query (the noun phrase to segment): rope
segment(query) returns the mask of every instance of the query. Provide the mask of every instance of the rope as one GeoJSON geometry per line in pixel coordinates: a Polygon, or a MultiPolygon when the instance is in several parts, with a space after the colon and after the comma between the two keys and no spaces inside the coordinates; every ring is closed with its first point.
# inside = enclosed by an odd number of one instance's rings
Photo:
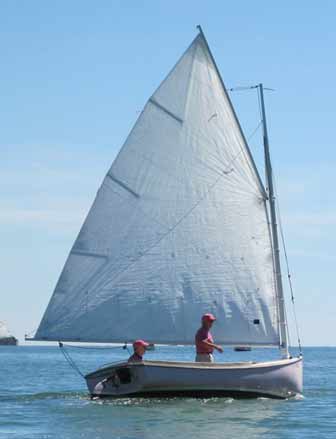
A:
{"type": "Polygon", "coordinates": [[[126,342],[123,346],[101,347],[95,347],[68,345],[65,344],[61,342],[59,342],[59,346],[62,353],[64,357],[71,367],[84,379],[85,379],[85,375],[84,375],[66,350],[65,347],[69,348],[84,349],[106,350],[115,349],[119,349],[121,348],[125,350],[126,349],[130,356],[130,352],[126,342]]]}
{"type": "Polygon", "coordinates": [[[59,346],[62,353],[64,357],[71,367],[84,379],[86,379],[85,378],[84,374],[83,374],[75,363],[70,356],[66,351],[64,347],[62,342],[59,342],[59,346]]]}
{"type": "Polygon", "coordinates": [[[273,175],[274,180],[274,184],[276,199],[276,205],[278,216],[278,220],[280,233],[282,244],[286,265],[287,276],[290,290],[292,306],[293,313],[298,343],[299,351],[300,356],[302,356],[302,349],[298,322],[295,304],[294,292],[292,283],[288,257],[285,242],[283,229],[282,224],[278,199],[276,181],[273,175]]]}
{"type": "Polygon", "coordinates": [[[123,347],[124,350],[127,350],[128,354],[131,355],[131,353],[128,348],[127,343],[125,343],[123,347]]]}

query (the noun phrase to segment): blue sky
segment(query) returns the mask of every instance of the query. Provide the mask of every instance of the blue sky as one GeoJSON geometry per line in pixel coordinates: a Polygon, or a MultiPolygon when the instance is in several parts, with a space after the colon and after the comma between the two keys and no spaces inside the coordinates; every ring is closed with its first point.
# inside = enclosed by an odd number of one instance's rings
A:
{"type": "MultiPolygon", "coordinates": [[[[147,99],[195,36],[197,23],[202,25],[227,87],[251,85],[261,82],[277,91],[267,93],[266,98],[273,165],[275,169],[303,342],[307,345],[334,345],[336,297],[334,284],[336,211],[335,204],[335,105],[336,99],[335,28],[336,4],[331,1],[316,2],[222,1],[61,1],[56,2],[3,0],[0,4],[0,48],[1,58],[0,81],[0,233],[1,295],[0,320],[6,321],[12,332],[22,340],[24,333],[36,329],[76,235],[106,172],[147,99]]],[[[255,92],[233,93],[232,98],[247,136],[256,128],[259,118],[255,92]]],[[[260,132],[251,139],[251,148],[259,163],[262,155],[260,132]]]]}

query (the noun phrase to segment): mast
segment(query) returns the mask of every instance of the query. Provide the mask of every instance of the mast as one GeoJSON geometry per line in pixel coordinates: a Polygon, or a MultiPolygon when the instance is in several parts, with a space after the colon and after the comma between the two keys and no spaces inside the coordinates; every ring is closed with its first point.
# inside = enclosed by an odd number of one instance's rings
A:
{"type": "Polygon", "coordinates": [[[258,85],[260,95],[260,99],[262,114],[263,138],[265,159],[266,177],[268,189],[270,210],[271,223],[275,269],[277,295],[278,301],[280,334],[281,338],[281,352],[283,357],[288,358],[289,356],[288,348],[287,325],[282,280],[281,272],[280,253],[277,226],[276,212],[272,169],[270,157],[268,135],[263,90],[263,83],[258,85]]]}

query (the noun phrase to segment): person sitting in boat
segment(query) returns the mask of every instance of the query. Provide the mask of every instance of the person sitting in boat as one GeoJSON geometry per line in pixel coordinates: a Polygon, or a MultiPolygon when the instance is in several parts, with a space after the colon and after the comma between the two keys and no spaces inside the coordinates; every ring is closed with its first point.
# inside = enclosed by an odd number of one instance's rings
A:
{"type": "Polygon", "coordinates": [[[143,356],[145,353],[147,347],[149,347],[149,343],[148,343],[143,340],[136,340],[135,342],[134,340],[133,347],[134,353],[129,357],[128,362],[139,362],[143,361],[143,356]]]}
{"type": "Polygon", "coordinates": [[[223,350],[221,346],[215,344],[212,336],[210,332],[213,322],[217,319],[211,313],[207,313],[202,316],[202,326],[197,332],[195,336],[196,354],[195,362],[212,362],[214,361],[212,353],[215,349],[222,354],[223,350]]]}

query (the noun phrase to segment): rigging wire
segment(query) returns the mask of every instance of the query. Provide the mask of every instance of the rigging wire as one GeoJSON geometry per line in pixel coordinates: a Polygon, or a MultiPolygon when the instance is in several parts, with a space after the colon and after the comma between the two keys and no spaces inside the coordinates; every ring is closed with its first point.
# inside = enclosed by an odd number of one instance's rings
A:
{"type": "Polygon", "coordinates": [[[71,345],[65,344],[61,342],[58,342],[59,346],[60,349],[64,357],[70,366],[85,380],[85,376],[67,351],[65,347],[69,348],[82,349],[106,350],[117,349],[126,349],[130,355],[130,352],[128,348],[127,343],[121,346],[102,347],[88,346],[83,346],[71,345]]]}
{"type": "Polygon", "coordinates": [[[294,292],[292,283],[292,279],[290,271],[289,262],[287,252],[282,224],[280,212],[280,208],[278,200],[277,187],[275,178],[273,178],[274,182],[275,193],[276,199],[276,205],[278,217],[279,227],[282,244],[284,255],[286,266],[287,276],[290,290],[292,306],[293,313],[298,343],[299,351],[300,356],[302,356],[302,347],[301,343],[299,327],[296,310],[294,292]]]}
{"type": "Polygon", "coordinates": [[[59,346],[62,353],[64,357],[71,367],[84,379],[85,379],[85,377],[74,361],[64,347],[63,343],[59,342],[59,346]]]}
{"type": "Polygon", "coordinates": [[[128,354],[131,355],[131,353],[129,349],[128,350],[128,346],[126,342],[125,345],[124,344],[123,349],[127,350],[128,354]]]}
{"type": "Polygon", "coordinates": [[[262,124],[263,120],[262,122],[262,119],[261,119],[256,127],[252,133],[248,136],[247,141],[250,141],[252,138],[256,133],[259,129],[262,124]]]}
{"type": "MultiPolygon", "coordinates": [[[[302,355],[302,352],[300,336],[297,317],[295,305],[294,300],[294,296],[288,259],[283,230],[280,212],[280,208],[278,194],[277,189],[276,180],[273,170],[272,172],[272,177],[274,186],[275,196],[275,200],[278,222],[281,240],[285,259],[286,265],[287,276],[291,295],[291,299],[294,318],[296,333],[298,341],[299,351],[300,355],[302,355]]],[[[262,115],[261,101],[260,96],[259,89],[257,89],[258,103],[260,115],[262,115]]],[[[287,322],[287,330],[288,342],[291,346],[291,336],[287,322]]],[[[285,317],[285,321],[288,322],[287,313],[286,307],[284,307],[285,317]]],[[[273,90],[272,88],[268,90],[273,90]]]]}
{"type": "MultiPolygon", "coordinates": [[[[274,286],[276,294],[277,302],[278,325],[280,325],[280,311],[279,307],[280,307],[278,291],[277,284],[277,277],[275,265],[275,255],[274,244],[272,236],[272,229],[269,230],[272,250],[273,269],[274,281],[274,286]]],[[[259,86],[256,86],[256,91],[258,103],[259,114],[262,124],[264,123],[262,107],[260,92],[259,86]]],[[[263,165],[265,176],[265,188],[269,199],[269,187],[267,174],[266,167],[266,163],[265,148],[263,145],[264,157],[263,165]]],[[[286,312],[286,308],[284,307],[285,320],[286,324],[286,331],[288,340],[288,344],[291,345],[290,334],[288,328],[288,321],[286,312]]],[[[271,177],[274,181],[273,172],[271,177]]],[[[270,221],[269,216],[267,221],[270,221]]],[[[268,211],[266,207],[267,213],[268,217],[268,211]]],[[[262,135],[264,136],[264,131],[262,135]]]]}
{"type": "MultiPolygon", "coordinates": [[[[292,306],[293,313],[298,344],[300,356],[302,356],[302,349],[298,322],[295,304],[295,300],[289,264],[283,229],[280,212],[276,182],[275,176],[273,172],[273,178],[275,193],[275,197],[277,214],[281,239],[284,255],[286,266],[287,276],[290,290],[292,306]]],[[[258,127],[263,123],[259,86],[255,86],[243,87],[238,87],[227,89],[229,91],[242,91],[252,89],[256,89],[257,93],[259,112],[261,120],[258,127]]],[[[288,326],[287,331],[289,344],[291,344],[290,339],[290,334],[288,326]]],[[[276,91],[273,89],[264,87],[264,90],[276,91]]],[[[265,190],[268,190],[267,186],[265,190]]],[[[285,313],[286,315],[286,308],[285,313]]],[[[287,322],[287,315],[286,320],[287,322]]]]}

